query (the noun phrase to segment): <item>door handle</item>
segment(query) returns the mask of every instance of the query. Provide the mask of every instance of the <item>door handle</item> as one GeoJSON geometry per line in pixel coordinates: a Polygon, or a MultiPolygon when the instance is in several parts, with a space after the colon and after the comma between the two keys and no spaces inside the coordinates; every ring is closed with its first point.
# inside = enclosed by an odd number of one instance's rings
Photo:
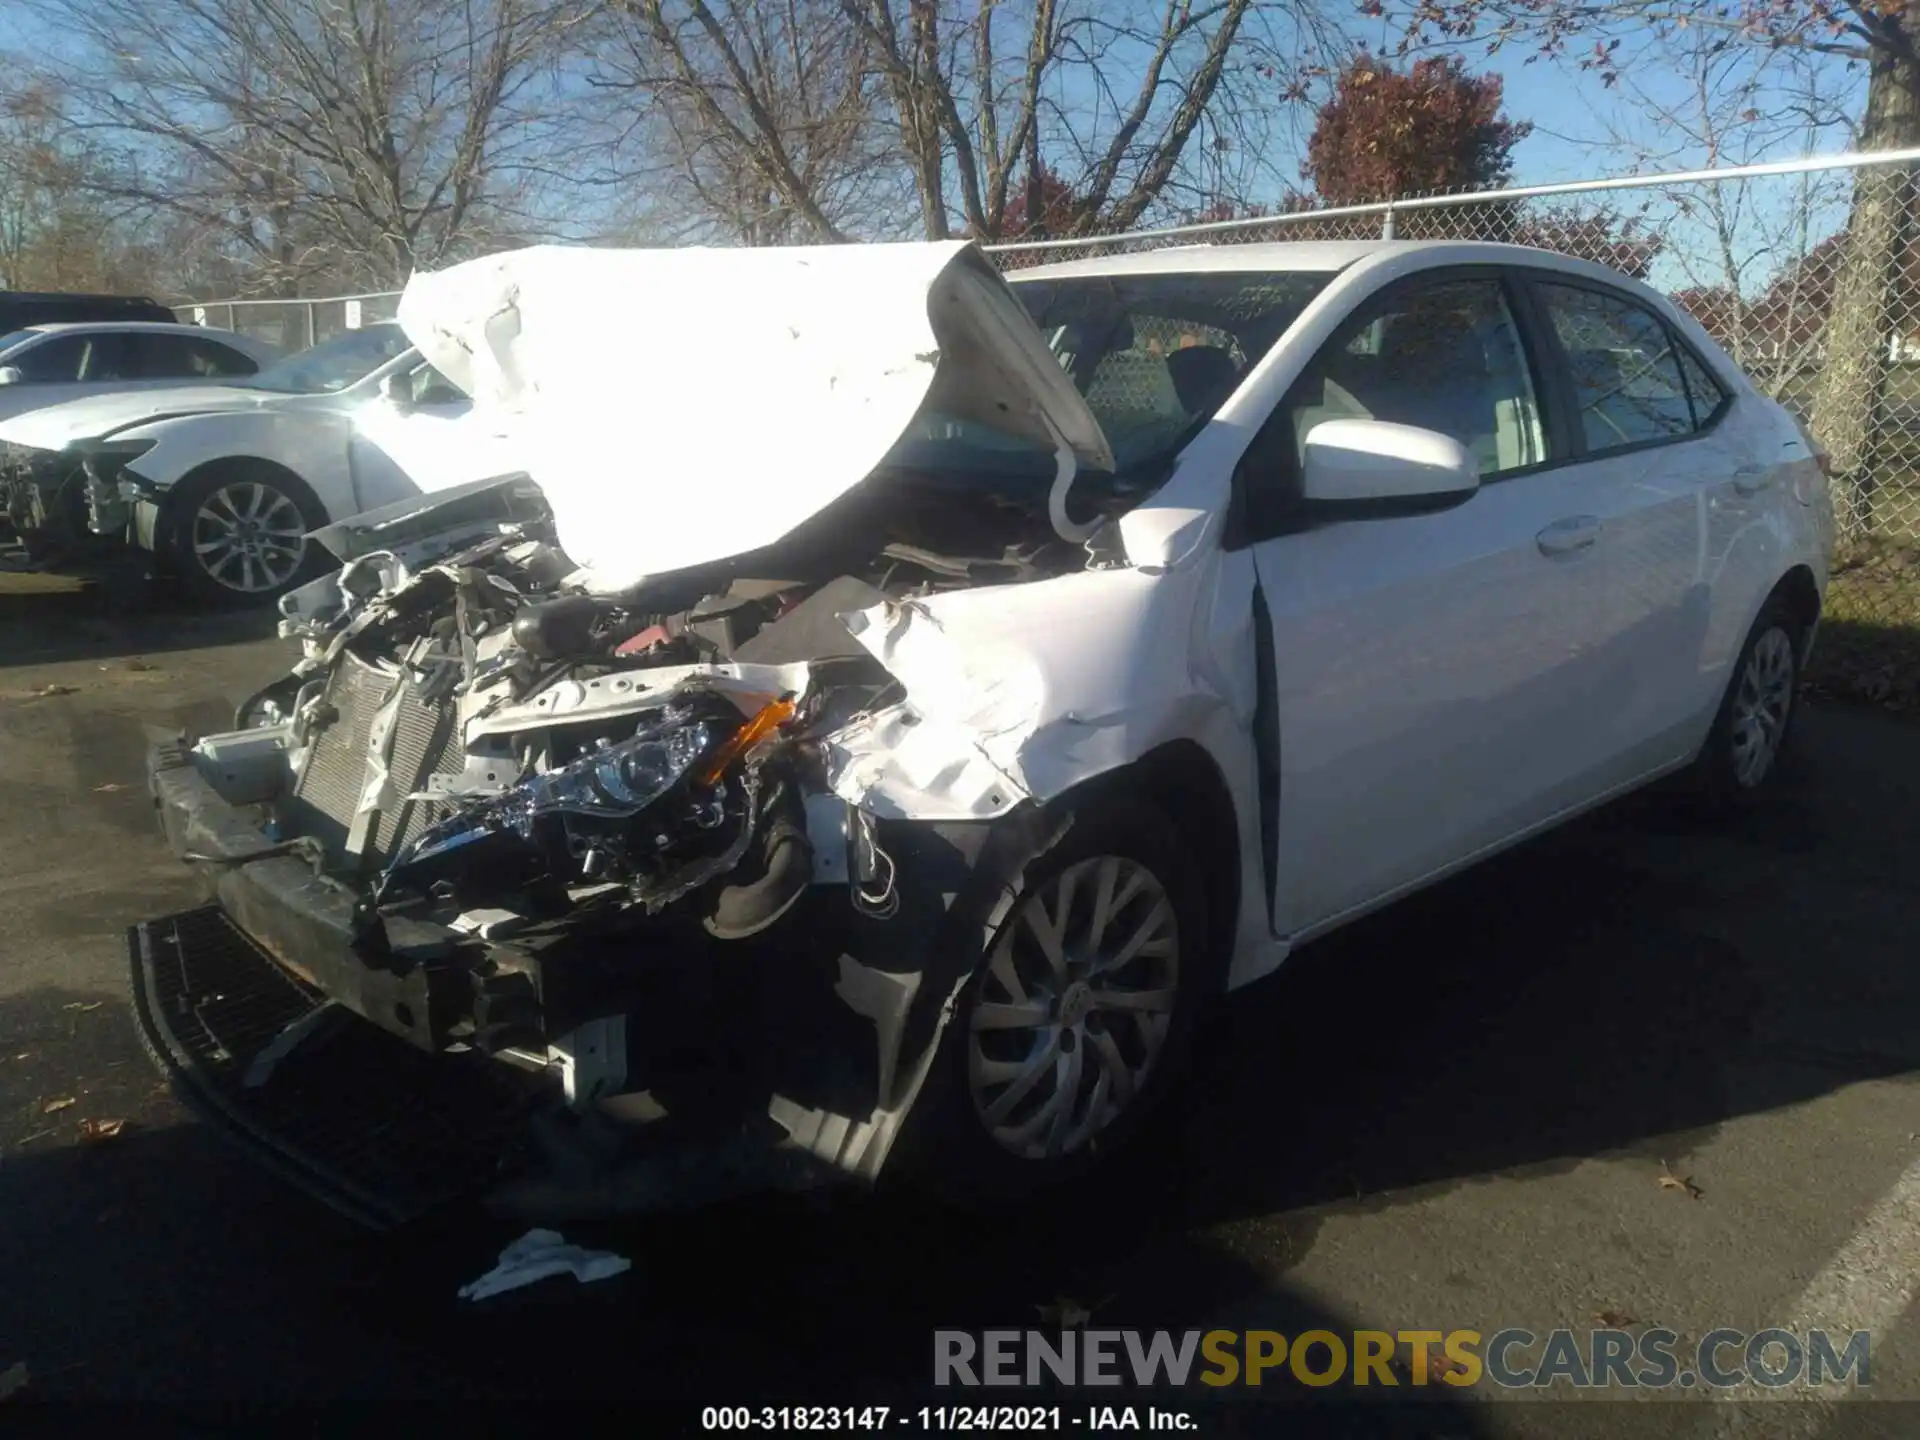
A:
{"type": "Polygon", "coordinates": [[[1597,539],[1602,527],[1599,517],[1579,516],[1557,521],[1540,531],[1536,538],[1539,551],[1548,556],[1574,553],[1591,547],[1597,539]]]}
{"type": "Polygon", "coordinates": [[[1771,481],[1771,471],[1766,467],[1755,465],[1748,465],[1735,470],[1732,477],[1735,490],[1741,495],[1752,495],[1767,487],[1771,481]]]}

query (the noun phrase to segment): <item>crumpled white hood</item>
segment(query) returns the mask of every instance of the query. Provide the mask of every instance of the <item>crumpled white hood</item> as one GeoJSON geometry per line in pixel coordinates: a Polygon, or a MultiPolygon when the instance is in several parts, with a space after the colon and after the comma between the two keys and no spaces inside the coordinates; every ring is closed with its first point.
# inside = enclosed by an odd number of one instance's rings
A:
{"type": "Polygon", "coordinates": [[[397,315],[411,339],[442,374],[511,428],[552,511],[560,543],[596,589],[617,590],[654,575],[755,550],[776,541],[870,474],[929,401],[945,416],[982,421],[1052,446],[1061,441],[1080,464],[1110,469],[1113,457],[1096,421],[1004,280],[971,242],[780,248],[628,250],[541,246],[489,257],[411,279],[397,315]]]}

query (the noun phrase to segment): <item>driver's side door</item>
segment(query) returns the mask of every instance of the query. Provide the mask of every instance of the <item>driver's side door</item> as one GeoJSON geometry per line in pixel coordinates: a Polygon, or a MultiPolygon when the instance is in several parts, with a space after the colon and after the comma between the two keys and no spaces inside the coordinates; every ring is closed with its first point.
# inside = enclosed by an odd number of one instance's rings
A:
{"type": "Polygon", "coordinates": [[[1581,698],[1569,679],[1592,640],[1582,588],[1592,584],[1591,552],[1578,547],[1556,552],[1549,538],[1571,519],[1540,377],[1517,316],[1520,300],[1500,273],[1482,269],[1417,275],[1364,302],[1316,356],[1251,445],[1237,481],[1258,583],[1256,614],[1271,795],[1276,930],[1300,939],[1387,899],[1546,818],[1577,778],[1581,698]],[[1418,426],[1455,437],[1479,460],[1482,487],[1469,500],[1440,512],[1307,525],[1292,509],[1306,434],[1320,420],[1363,417],[1418,426]]]}

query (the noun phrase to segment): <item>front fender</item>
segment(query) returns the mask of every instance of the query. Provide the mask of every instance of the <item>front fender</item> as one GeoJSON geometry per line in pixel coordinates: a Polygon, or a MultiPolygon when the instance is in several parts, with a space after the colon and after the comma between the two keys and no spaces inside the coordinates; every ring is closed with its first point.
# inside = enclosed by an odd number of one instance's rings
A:
{"type": "Polygon", "coordinates": [[[257,411],[189,416],[136,427],[115,435],[116,440],[152,440],[152,447],[123,467],[125,475],[156,491],[166,492],[190,474],[213,462],[248,460],[271,462],[296,474],[306,483],[331,519],[354,513],[359,508],[348,460],[349,427],[345,417],[329,413],[257,411]]]}
{"type": "Polygon", "coordinates": [[[960,591],[905,603],[892,602],[841,617],[861,645],[903,683],[906,699],[859,719],[831,738],[832,787],[843,799],[881,820],[951,823],[994,821],[1029,803],[1046,804],[1082,784],[1120,771],[1175,741],[1197,744],[1217,767],[1232,800],[1241,874],[1234,984],[1269,966],[1270,936],[1255,731],[1257,699],[1252,568],[1246,555],[1207,551],[1168,569],[1116,568],[1081,572],[1044,581],[960,591]]]}

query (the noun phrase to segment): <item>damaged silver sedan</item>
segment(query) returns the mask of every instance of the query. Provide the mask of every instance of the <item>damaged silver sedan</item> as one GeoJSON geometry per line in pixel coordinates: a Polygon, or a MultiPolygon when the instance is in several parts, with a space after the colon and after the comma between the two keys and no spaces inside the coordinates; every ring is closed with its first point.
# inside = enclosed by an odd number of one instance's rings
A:
{"type": "Polygon", "coordinates": [[[962,243],[733,252],[522,251],[415,279],[400,318],[435,367],[528,439],[529,475],[480,480],[317,531],[342,568],[280,602],[303,659],[217,735],[155,737],[150,782],[172,848],[207,874],[216,903],[131,931],[137,1007],[152,1051],[190,1094],[291,1178],[370,1224],[391,1226],[467,1193],[540,1218],[668,1207],[742,1189],[914,1168],[958,1195],[1000,1197],[1063,1181],[1122,1147],[1165,1100],[1211,998],[1272,970],[1296,943],[1622,790],[1688,764],[1729,796],[1757,791],[1782,738],[1826,578],[1826,479],[1805,439],[1678,311],[1597,266],[1504,247],[1402,244],[1253,246],[1116,257],[1001,278],[974,246],[962,243]],[[1541,319],[1555,286],[1644,310],[1679,389],[1615,527],[1620,554],[1545,543],[1607,439],[1570,422],[1567,350],[1541,319]],[[1732,436],[1779,457],[1752,525],[1706,533],[1693,497],[1732,436]],[[659,354],[607,354],[609,303],[675,341],[659,354]]]}

